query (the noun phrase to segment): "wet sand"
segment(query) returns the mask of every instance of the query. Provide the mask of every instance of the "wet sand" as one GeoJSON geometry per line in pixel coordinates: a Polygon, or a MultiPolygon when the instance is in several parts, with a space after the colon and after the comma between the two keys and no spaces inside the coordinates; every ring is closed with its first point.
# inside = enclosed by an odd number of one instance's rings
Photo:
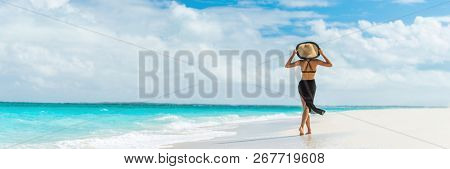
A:
{"type": "Polygon", "coordinates": [[[435,148],[450,148],[450,108],[417,108],[413,109],[392,109],[370,110],[362,110],[333,113],[329,113],[324,116],[312,116],[311,122],[312,128],[312,135],[299,136],[298,128],[301,117],[276,120],[235,124],[226,130],[236,132],[235,136],[221,137],[210,140],[174,144],[169,146],[170,148],[185,149],[183,148],[218,149],[285,149],[302,148],[320,149],[325,148],[332,149],[355,148],[386,149],[399,149],[418,148],[422,149],[435,148]]]}

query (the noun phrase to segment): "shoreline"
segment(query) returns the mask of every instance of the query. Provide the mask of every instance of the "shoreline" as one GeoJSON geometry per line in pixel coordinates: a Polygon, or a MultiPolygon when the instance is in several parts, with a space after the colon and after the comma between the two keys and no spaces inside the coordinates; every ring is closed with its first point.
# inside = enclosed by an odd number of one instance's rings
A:
{"type": "Polygon", "coordinates": [[[319,149],[323,148],[340,149],[350,148],[389,149],[394,149],[398,148],[402,149],[415,148],[425,149],[432,148],[450,148],[450,125],[448,125],[446,120],[450,119],[450,108],[409,108],[407,109],[355,110],[336,113],[329,113],[322,117],[317,115],[311,116],[312,135],[298,136],[298,128],[300,121],[300,117],[296,118],[270,120],[264,121],[240,123],[233,127],[224,131],[236,132],[234,136],[219,137],[208,140],[189,142],[177,143],[165,146],[165,148],[176,149],[270,149],[297,148],[310,148],[319,149]]]}
{"type": "MultiPolygon", "coordinates": [[[[43,104],[48,105],[94,105],[92,106],[98,105],[102,106],[103,105],[136,105],[169,106],[193,106],[191,105],[200,106],[213,106],[211,107],[218,106],[233,106],[240,107],[238,106],[247,107],[302,107],[297,104],[288,105],[288,104],[284,105],[280,105],[274,104],[276,105],[260,104],[215,104],[193,103],[175,103],[143,102],[24,102],[4,101],[0,101],[0,105],[2,104],[25,105],[39,105],[43,104]]],[[[346,107],[375,108],[448,108],[448,106],[440,106],[438,105],[432,106],[418,105],[420,106],[404,105],[316,105],[319,107],[346,107]]]]}

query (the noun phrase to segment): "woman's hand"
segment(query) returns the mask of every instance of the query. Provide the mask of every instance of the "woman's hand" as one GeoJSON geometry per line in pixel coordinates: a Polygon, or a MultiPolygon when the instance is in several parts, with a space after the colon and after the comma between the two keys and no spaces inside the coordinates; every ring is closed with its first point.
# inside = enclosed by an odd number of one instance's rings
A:
{"type": "Polygon", "coordinates": [[[297,49],[296,49],[294,50],[293,51],[291,57],[293,57],[296,53],[297,55],[297,49]]]}
{"type": "Polygon", "coordinates": [[[320,48],[319,50],[319,54],[323,56],[325,56],[322,50],[320,48]]]}

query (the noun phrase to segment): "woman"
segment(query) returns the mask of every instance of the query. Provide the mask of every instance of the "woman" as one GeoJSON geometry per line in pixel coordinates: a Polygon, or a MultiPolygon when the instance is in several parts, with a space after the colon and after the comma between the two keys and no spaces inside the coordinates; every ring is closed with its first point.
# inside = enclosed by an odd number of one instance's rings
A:
{"type": "Polygon", "coordinates": [[[290,68],[300,66],[302,71],[302,79],[299,83],[298,88],[301,99],[303,110],[303,112],[300,126],[299,128],[300,136],[304,135],[304,124],[306,124],[308,130],[306,134],[311,134],[310,117],[308,112],[312,112],[322,115],[326,112],[325,111],[316,107],[314,104],[314,98],[316,89],[315,78],[316,71],[318,65],[326,67],[332,67],[332,64],[319,47],[314,43],[303,43],[298,45],[297,49],[293,51],[291,56],[285,66],[286,68],[290,68]],[[299,55],[301,59],[293,63],[292,62],[293,58],[295,54],[299,55]],[[319,54],[323,56],[325,62],[314,58],[319,57],[319,54]]]}

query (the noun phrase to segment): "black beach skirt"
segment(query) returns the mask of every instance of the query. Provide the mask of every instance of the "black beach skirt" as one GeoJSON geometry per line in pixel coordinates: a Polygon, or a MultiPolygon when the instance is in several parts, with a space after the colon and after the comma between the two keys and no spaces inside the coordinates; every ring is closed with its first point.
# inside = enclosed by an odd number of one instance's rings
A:
{"type": "Polygon", "coordinates": [[[325,110],[320,109],[315,106],[314,104],[314,100],[316,89],[316,85],[315,80],[302,80],[299,82],[298,89],[299,93],[306,103],[307,107],[309,108],[311,113],[314,113],[322,115],[325,113],[325,110]]]}

